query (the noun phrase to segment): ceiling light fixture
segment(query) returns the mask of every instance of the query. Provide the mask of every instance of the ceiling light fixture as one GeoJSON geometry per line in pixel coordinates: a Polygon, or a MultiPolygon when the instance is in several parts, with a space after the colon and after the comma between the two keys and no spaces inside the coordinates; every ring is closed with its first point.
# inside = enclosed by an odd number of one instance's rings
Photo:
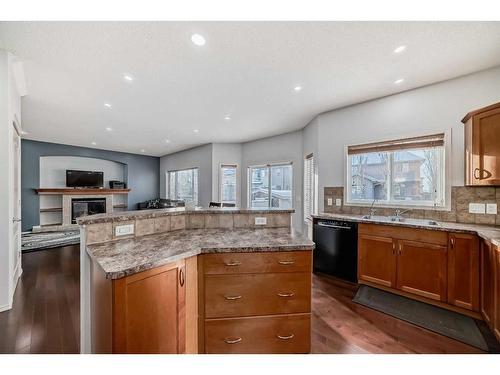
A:
{"type": "Polygon", "coordinates": [[[193,34],[191,37],[191,39],[192,43],[198,46],[202,46],[206,44],[206,40],[205,39],[202,35],[198,34],[193,34]]]}
{"type": "Polygon", "coordinates": [[[90,143],[94,146],[95,146],[98,144],[94,141],[90,143]]]}
{"type": "Polygon", "coordinates": [[[224,120],[228,121],[232,119],[231,118],[229,115],[226,115],[224,118],[224,120]]]}
{"type": "Polygon", "coordinates": [[[193,132],[195,133],[199,133],[199,129],[194,129],[193,132]]]}
{"type": "Polygon", "coordinates": [[[393,82],[396,84],[400,84],[404,82],[404,79],[403,78],[399,78],[401,79],[397,79],[397,80],[393,82]]]}
{"type": "Polygon", "coordinates": [[[108,108],[112,108],[112,105],[109,103],[104,103],[104,107],[108,108]]]}
{"type": "Polygon", "coordinates": [[[302,90],[302,86],[298,85],[294,87],[294,91],[297,92],[301,91],[302,90]]]}
{"type": "Polygon", "coordinates": [[[165,143],[169,144],[167,143],[171,143],[172,142],[168,139],[166,139],[165,142],[165,143]]]}
{"type": "Polygon", "coordinates": [[[23,130],[22,131],[21,129],[20,134],[23,135],[29,134],[27,131],[23,130]]]}
{"type": "Polygon", "coordinates": [[[133,76],[132,76],[129,74],[125,74],[127,73],[123,74],[123,79],[128,82],[132,82],[134,80],[133,76]]]}
{"type": "Polygon", "coordinates": [[[110,127],[106,127],[106,129],[105,127],[106,131],[111,132],[113,129],[110,127]]]}
{"type": "Polygon", "coordinates": [[[395,48],[393,52],[397,54],[401,53],[405,51],[407,47],[406,45],[402,45],[395,48]]]}
{"type": "Polygon", "coordinates": [[[145,153],[145,149],[143,149],[139,150],[143,153],[145,153]]]}

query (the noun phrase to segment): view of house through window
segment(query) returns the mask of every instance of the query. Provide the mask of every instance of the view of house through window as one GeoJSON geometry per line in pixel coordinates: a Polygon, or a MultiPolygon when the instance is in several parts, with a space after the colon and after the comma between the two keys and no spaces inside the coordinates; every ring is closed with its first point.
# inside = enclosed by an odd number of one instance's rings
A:
{"type": "Polygon", "coordinates": [[[292,165],[288,163],[289,164],[272,165],[249,167],[249,206],[252,208],[281,208],[285,209],[293,207],[292,196],[292,190],[293,176],[292,165]]]}
{"type": "Polygon", "coordinates": [[[227,203],[236,204],[236,191],[237,179],[236,175],[237,171],[237,165],[221,165],[220,172],[220,201],[223,203],[227,203]]]}
{"type": "Polygon", "coordinates": [[[188,169],[168,172],[168,197],[171,199],[182,200],[189,204],[190,203],[197,205],[198,203],[198,168],[188,169]]]}
{"type": "Polygon", "coordinates": [[[401,205],[428,206],[441,207],[445,205],[444,198],[445,176],[444,153],[444,134],[414,138],[381,143],[348,147],[348,184],[347,199],[348,203],[365,202],[371,202],[375,200],[379,203],[385,203],[401,205]]]}

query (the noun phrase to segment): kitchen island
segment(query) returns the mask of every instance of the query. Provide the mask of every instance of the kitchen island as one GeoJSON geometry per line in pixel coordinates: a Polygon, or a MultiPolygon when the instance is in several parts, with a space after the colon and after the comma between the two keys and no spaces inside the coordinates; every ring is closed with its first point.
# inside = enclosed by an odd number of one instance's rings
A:
{"type": "Polygon", "coordinates": [[[82,231],[81,274],[81,353],[306,353],[310,351],[311,280],[313,242],[291,230],[291,210],[263,210],[213,209],[189,211],[182,209],[166,209],[91,216],[79,219],[82,231]]]}

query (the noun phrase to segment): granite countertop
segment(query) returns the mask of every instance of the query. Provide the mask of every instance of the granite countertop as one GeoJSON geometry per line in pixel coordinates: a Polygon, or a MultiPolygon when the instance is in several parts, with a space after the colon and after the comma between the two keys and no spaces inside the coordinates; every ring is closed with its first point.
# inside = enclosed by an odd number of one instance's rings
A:
{"type": "Polygon", "coordinates": [[[211,253],[236,252],[260,252],[306,250],[313,250],[314,245],[312,241],[288,228],[256,229],[195,229],[181,230],[127,239],[118,240],[101,244],[87,245],[87,252],[93,260],[97,262],[105,273],[107,279],[115,279],[164,265],[168,263],[200,254],[211,253]]]}
{"type": "Polygon", "coordinates": [[[94,224],[109,222],[114,222],[127,221],[137,219],[146,219],[165,216],[171,216],[185,214],[256,214],[279,213],[294,213],[295,209],[286,209],[272,208],[266,209],[225,207],[221,208],[216,207],[212,208],[202,208],[198,207],[193,209],[187,209],[184,207],[179,207],[177,208],[154,209],[144,210],[123,211],[85,216],[77,217],[77,222],[79,225],[94,224]]]}
{"type": "Polygon", "coordinates": [[[441,231],[448,231],[475,234],[497,246],[500,246],[500,227],[475,224],[470,224],[451,222],[446,222],[436,221],[439,225],[431,225],[424,222],[429,221],[435,221],[424,219],[418,222],[409,221],[407,222],[395,222],[377,219],[376,217],[369,219],[362,219],[363,215],[341,214],[321,213],[313,216],[313,218],[333,219],[358,222],[367,223],[373,223],[385,225],[395,226],[410,227],[441,231]]]}

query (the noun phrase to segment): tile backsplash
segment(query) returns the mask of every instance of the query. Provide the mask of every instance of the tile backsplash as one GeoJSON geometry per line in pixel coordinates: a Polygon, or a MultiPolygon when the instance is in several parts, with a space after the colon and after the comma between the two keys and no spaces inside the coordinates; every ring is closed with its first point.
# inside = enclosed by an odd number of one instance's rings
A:
{"type": "MultiPolygon", "coordinates": [[[[428,219],[442,221],[478,224],[500,225],[500,214],[477,214],[469,213],[469,203],[496,203],[499,210],[500,208],[500,187],[477,187],[455,186],[451,190],[451,211],[441,211],[433,209],[412,209],[402,216],[413,218],[428,219]]],[[[370,213],[370,206],[363,207],[357,206],[344,205],[344,187],[324,187],[324,212],[331,213],[360,214],[364,215],[370,213]],[[342,199],[342,206],[336,206],[336,199],[342,199]],[[328,205],[328,199],[332,199],[332,205],[328,205]]],[[[377,215],[393,215],[395,208],[377,208],[377,215]]]]}

